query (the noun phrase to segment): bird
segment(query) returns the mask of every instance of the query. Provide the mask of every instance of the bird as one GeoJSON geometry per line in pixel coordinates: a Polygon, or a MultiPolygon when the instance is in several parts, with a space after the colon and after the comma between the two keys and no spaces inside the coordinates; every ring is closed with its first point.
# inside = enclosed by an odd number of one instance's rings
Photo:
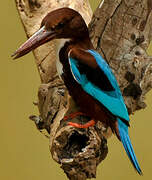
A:
{"type": "Polygon", "coordinates": [[[57,70],[60,76],[63,80],[67,88],[70,95],[78,106],[80,107],[80,112],[76,112],[68,116],[73,118],[79,115],[85,115],[91,118],[87,123],[83,124],[68,122],[68,126],[69,125],[79,128],[87,128],[95,125],[99,120],[111,128],[113,132],[121,142],[133,166],[138,174],[142,176],[142,171],[140,167],[133,149],[129,135],[128,131],[130,118],[129,117],[128,112],[117,81],[109,65],[99,53],[94,49],[93,45],[89,36],[89,32],[86,24],[84,20],[80,14],[76,11],[68,7],[64,7],[52,11],[45,16],[42,21],[39,30],[32,35],[25,43],[18,48],[12,56],[14,60],[23,56],[38,47],[54,39],[58,39],[60,42],[60,44],[57,55],[57,70]]]}

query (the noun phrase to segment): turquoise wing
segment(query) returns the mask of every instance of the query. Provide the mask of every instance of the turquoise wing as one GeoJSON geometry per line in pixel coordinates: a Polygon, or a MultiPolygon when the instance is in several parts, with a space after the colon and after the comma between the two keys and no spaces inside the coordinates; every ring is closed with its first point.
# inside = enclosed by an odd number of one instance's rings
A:
{"type": "Polygon", "coordinates": [[[84,71],[83,73],[81,72],[80,74],[79,66],[79,62],[77,59],[73,59],[73,58],[69,56],[69,62],[74,79],[80,84],[84,91],[90,95],[97,100],[104,106],[113,114],[118,117],[125,119],[127,121],[129,121],[129,117],[127,109],[123,99],[122,95],[115,77],[110,68],[106,62],[100,55],[100,54],[93,50],[88,50],[88,51],[95,59],[97,63],[100,68],[104,73],[107,77],[113,87],[114,90],[112,91],[104,91],[102,90],[97,86],[88,80],[86,75],[84,71]]]}

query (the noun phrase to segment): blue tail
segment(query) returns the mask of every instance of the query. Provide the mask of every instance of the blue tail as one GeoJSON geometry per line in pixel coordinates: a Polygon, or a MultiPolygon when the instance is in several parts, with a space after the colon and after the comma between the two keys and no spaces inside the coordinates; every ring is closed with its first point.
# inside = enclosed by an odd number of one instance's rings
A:
{"type": "Polygon", "coordinates": [[[119,136],[120,134],[121,141],[129,158],[134,167],[139,174],[142,175],[142,172],[139,165],[135,154],[128,134],[128,126],[122,121],[118,118],[117,117],[118,122],[119,136]]]}

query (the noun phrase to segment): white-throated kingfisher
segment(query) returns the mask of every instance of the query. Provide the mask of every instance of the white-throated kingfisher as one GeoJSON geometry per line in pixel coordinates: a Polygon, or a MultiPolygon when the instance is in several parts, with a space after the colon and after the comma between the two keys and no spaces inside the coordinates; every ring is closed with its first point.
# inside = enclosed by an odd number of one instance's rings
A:
{"type": "Polygon", "coordinates": [[[134,152],[128,133],[129,119],[129,115],[116,79],[110,68],[106,62],[99,53],[95,51],[90,39],[88,29],[83,19],[79,13],[72,9],[68,8],[62,8],[51,12],[47,14],[45,18],[42,21],[40,29],[19,48],[13,55],[15,59],[20,57],[28,53],[32,50],[45,43],[54,39],[59,39],[61,42],[60,48],[58,51],[57,59],[59,60],[57,63],[57,69],[65,84],[70,94],[76,103],[80,108],[81,112],[79,113],[71,114],[71,118],[72,117],[83,114],[90,117],[92,119],[90,121],[83,125],[75,123],[69,122],[69,125],[80,128],[86,128],[94,125],[97,121],[101,121],[108,126],[110,126],[112,130],[116,135],[120,141],[121,141],[130,160],[137,172],[141,175],[142,173],[134,152]]]}

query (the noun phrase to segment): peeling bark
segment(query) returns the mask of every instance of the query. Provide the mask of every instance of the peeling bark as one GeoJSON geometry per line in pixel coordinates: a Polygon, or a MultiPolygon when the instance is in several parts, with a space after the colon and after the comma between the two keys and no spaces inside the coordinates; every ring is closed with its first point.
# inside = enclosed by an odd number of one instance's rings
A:
{"type": "MultiPolygon", "coordinates": [[[[152,88],[152,58],[147,55],[146,51],[152,37],[152,5],[151,0],[104,0],[99,6],[95,12],[89,27],[91,37],[95,48],[100,52],[110,65],[116,76],[123,94],[129,113],[132,113],[138,109],[145,108],[144,97],[147,92],[152,88]]],[[[56,51],[57,41],[52,41],[34,50],[35,61],[41,78],[41,84],[38,91],[38,107],[40,114],[39,116],[32,115],[30,117],[35,123],[39,131],[46,130],[50,137],[50,150],[53,158],[56,162],[60,163],[68,178],[72,180],[84,180],[87,178],[91,178],[96,176],[96,167],[106,157],[108,150],[106,139],[111,136],[111,131],[108,127],[104,127],[102,123],[98,122],[95,127],[91,127],[87,129],[79,129],[67,126],[65,121],[63,119],[64,115],[80,110],[69,96],[63,82],[57,75],[55,63],[56,57],[56,51]]],[[[56,0],[15,0],[20,17],[27,36],[30,37],[34,32],[38,30],[42,19],[49,12],[57,8],[64,7],[69,7],[73,8],[81,13],[87,24],[90,22],[92,13],[89,5],[88,0],[64,0],[60,1],[56,0]]],[[[87,121],[87,117],[79,117],[72,120],[81,123],[87,121]]]]}

